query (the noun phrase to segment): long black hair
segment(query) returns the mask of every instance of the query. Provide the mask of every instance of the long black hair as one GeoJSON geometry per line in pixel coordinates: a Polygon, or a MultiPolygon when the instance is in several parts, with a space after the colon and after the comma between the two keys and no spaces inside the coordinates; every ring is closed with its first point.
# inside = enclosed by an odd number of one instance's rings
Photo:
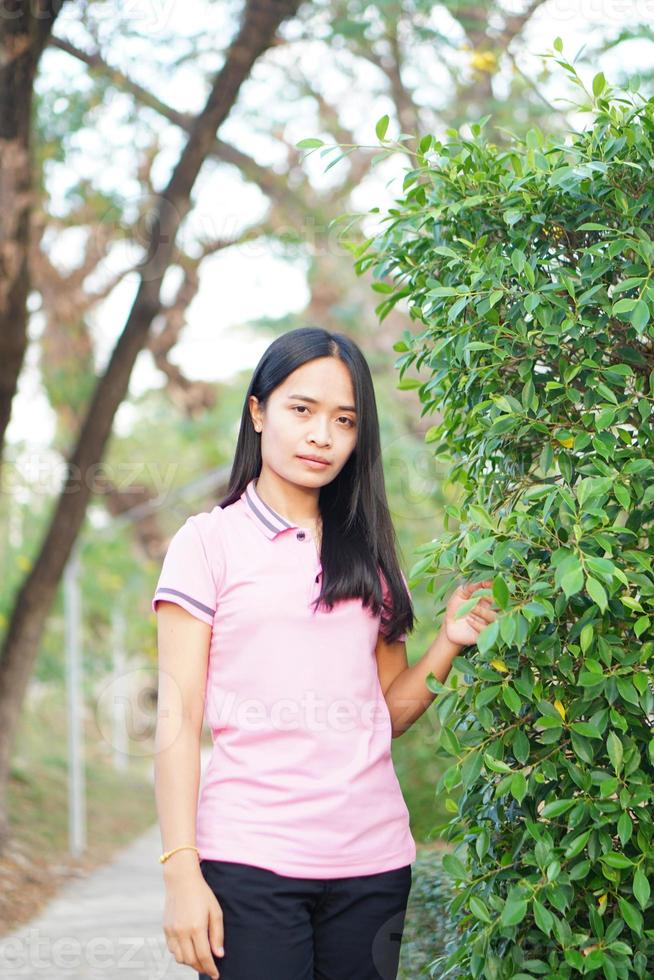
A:
{"type": "Polygon", "coordinates": [[[307,326],[288,331],[274,340],[265,351],[255,369],[246,394],[227,494],[217,505],[224,508],[239,499],[249,482],[260,474],[262,466],[260,435],[254,427],[248,401],[253,394],[263,409],[270,394],[297,368],[317,358],[338,357],[348,367],[353,385],[357,415],[357,442],[345,465],[334,479],[320,489],[319,508],[322,519],[321,561],[323,570],[321,591],[314,608],[321,603],[330,610],[337,600],[360,597],[376,616],[381,610],[381,624],[388,643],[414,628],[414,613],[411,598],[404,584],[397,555],[397,540],[388,505],[382,464],[378,415],[372,377],[366,359],[358,346],[347,336],[318,327],[307,326]],[[379,567],[386,579],[390,593],[390,607],[383,607],[379,567]]]}

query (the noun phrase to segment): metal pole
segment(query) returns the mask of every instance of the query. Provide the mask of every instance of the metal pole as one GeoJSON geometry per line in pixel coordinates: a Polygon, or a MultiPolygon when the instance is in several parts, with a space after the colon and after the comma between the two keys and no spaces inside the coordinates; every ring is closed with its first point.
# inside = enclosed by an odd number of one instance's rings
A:
{"type": "Polygon", "coordinates": [[[127,752],[128,752],[125,703],[127,702],[127,692],[123,695],[123,689],[125,685],[125,665],[126,661],[124,640],[125,632],[125,622],[122,608],[118,603],[114,608],[112,614],[113,675],[111,706],[113,765],[116,771],[123,772],[127,771],[127,752]]]}
{"type": "Polygon", "coordinates": [[[84,759],[83,700],[81,685],[81,634],[80,630],[81,612],[78,547],[76,542],[66,565],[64,573],[65,651],[68,764],[69,848],[72,856],[79,856],[86,848],[86,805],[84,759]]]}

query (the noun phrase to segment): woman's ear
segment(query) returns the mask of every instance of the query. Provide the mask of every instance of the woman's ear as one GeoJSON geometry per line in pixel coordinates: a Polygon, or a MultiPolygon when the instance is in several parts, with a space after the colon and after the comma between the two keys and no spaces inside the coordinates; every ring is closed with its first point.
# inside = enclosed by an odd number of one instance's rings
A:
{"type": "Polygon", "coordinates": [[[250,414],[255,431],[260,432],[262,428],[261,411],[256,396],[251,395],[249,399],[250,414]]]}

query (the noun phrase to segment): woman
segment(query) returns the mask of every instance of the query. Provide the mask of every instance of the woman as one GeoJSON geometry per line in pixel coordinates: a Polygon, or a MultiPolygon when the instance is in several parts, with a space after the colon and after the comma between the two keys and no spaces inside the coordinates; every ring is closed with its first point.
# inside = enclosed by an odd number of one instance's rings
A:
{"type": "Polygon", "coordinates": [[[430,671],[444,681],[454,656],[497,614],[482,597],[470,614],[455,621],[454,612],[481,583],[459,587],[449,601],[442,630],[424,657],[409,669],[404,640],[415,623],[411,598],[397,558],[395,536],[385,493],[376,402],[370,370],[358,346],[344,335],[308,326],[287,332],[269,346],[255,369],[246,395],[227,496],[210,511],[191,515],[170,541],[152,603],[158,615],[159,689],[155,777],[166,894],[164,932],[174,958],[207,976],[238,980],[391,980],[396,977],[415,848],[406,807],[392,764],[390,745],[434,700],[424,681],[430,671]],[[201,727],[205,716],[212,733],[213,750],[198,802],[201,727]]]}

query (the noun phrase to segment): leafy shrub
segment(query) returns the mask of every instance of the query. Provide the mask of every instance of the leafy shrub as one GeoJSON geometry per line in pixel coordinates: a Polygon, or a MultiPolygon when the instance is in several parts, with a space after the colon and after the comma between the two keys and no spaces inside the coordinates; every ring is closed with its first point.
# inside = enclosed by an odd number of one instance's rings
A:
{"type": "Polygon", "coordinates": [[[371,269],[384,298],[376,310],[381,319],[404,297],[416,331],[406,330],[397,345],[400,386],[416,387],[425,413],[440,413],[425,437],[437,457],[451,465],[449,480],[460,492],[460,503],[447,506],[446,535],[422,545],[411,582],[425,578],[438,602],[448,588],[433,581],[445,569],[469,578],[491,577],[500,615],[457,660],[445,686],[434,679],[443,750],[455,759],[439,782],[439,791],[461,790],[458,801],[447,800],[453,818],[441,829],[457,847],[442,862],[458,886],[450,908],[460,939],[436,975],[495,980],[573,977],[642,978],[654,976],[654,904],[649,890],[654,866],[652,815],[654,764],[652,664],[654,595],[653,545],[654,257],[654,100],[610,87],[599,73],[589,93],[557,42],[552,56],[585,95],[578,106],[591,114],[586,130],[548,138],[536,129],[501,150],[483,136],[487,118],[472,126],[470,139],[448,129],[446,139],[419,135],[414,167],[405,174],[401,196],[383,219],[383,231],[355,247],[357,274],[371,269]],[[407,375],[410,368],[426,373],[425,381],[407,375]]]}

